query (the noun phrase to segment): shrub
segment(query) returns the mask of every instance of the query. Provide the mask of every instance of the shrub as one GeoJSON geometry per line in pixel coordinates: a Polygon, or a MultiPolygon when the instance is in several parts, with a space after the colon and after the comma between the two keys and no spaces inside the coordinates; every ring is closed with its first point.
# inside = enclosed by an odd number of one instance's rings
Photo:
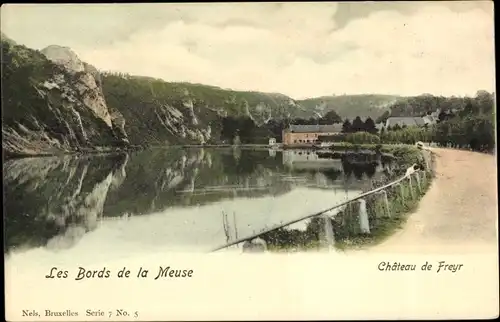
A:
{"type": "Polygon", "coordinates": [[[380,139],[378,135],[371,134],[367,132],[357,132],[355,133],[351,133],[345,136],[346,143],[347,142],[355,144],[378,144],[380,143],[380,139]]]}

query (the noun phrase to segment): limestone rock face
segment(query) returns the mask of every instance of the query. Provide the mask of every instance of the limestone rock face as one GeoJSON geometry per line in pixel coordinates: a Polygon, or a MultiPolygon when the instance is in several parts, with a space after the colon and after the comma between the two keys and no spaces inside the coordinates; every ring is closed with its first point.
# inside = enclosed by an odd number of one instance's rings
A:
{"type": "Polygon", "coordinates": [[[102,91],[101,86],[97,84],[95,77],[98,73],[96,68],[87,64],[84,64],[70,48],[53,45],[51,45],[41,51],[49,60],[64,67],[73,77],[69,83],[66,83],[67,91],[71,91],[71,86],[76,90],[76,94],[80,96],[84,105],[90,109],[110,127],[112,127],[111,118],[110,114],[106,105],[102,91]]]}
{"type": "Polygon", "coordinates": [[[75,72],[82,72],[85,70],[83,62],[79,59],[77,55],[69,48],[55,45],[51,45],[41,50],[42,54],[44,54],[48,59],[57,64],[64,66],[67,70],[75,72]]]}
{"type": "Polygon", "coordinates": [[[112,117],[105,100],[101,86],[100,77],[97,81],[98,71],[81,61],[71,49],[58,46],[49,46],[40,52],[2,40],[2,64],[4,68],[2,75],[4,105],[3,110],[4,114],[3,125],[3,150],[8,154],[35,155],[77,151],[83,148],[88,149],[128,144],[127,134],[123,132],[123,120],[114,125],[113,120],[120,120],[119,112],[115,111],[112,117]]]}

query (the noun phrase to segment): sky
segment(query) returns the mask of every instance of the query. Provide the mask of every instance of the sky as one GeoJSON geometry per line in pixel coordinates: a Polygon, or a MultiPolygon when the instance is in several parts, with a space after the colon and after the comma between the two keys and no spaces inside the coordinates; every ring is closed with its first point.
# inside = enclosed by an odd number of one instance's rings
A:
{"type": "Polygon", "coordinates": [[[231,89],[281,93],[296,99],[336,94],[373,94],[418,95],[424,93],[439,95],[474,95],[478,89],[494,91],[495,83],[493,1],[446,1],[418,2],[328,2],[288,3],[185,3],[99,4],[4,4],[1,8],[1,30],[11,39],[32,48],[41,49],[53,44],[70,47],[83,60],[102,70],[125,72],[134,75],[150,76],[166,80],[207,84],[231,89]]]}

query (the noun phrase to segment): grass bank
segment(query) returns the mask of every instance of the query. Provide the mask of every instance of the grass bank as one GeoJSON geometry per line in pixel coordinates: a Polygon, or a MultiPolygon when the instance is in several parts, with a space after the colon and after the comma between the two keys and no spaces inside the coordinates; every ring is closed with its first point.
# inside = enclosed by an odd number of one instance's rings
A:
{"type": "Polygon", "coordinates": [[[385,193],[367,195],[364,199],[366,210],[362,211],[360,201],[355,201],[343,206],[333,218],[318,218],[309,219],[305,230],[281,228],[262,235],[268,246],[268,250],[280,252],[319,250],[324,249],[334,239],[334,247],[340,250],[366,247],[380,243],[404,225],[409,215],[417,209],[420,200],[430,187],[434,173],[434,158],[432,154],[412,146],[404,145],[361,145],[343,144],[345,148],[364,149],[376,149],[381,152],[395,155],[395,166],[390,174],[377,181],[372,181],[373,188],[368,191],[381,187],[402,177],[405,173],[407,168],[414,164],[419,164],[425,169],[413,175],[411,180],[405,179],[398,184],[385,189],[385,193]],[[366,225],[361,226],[361,217],[363,213],[366,215],[369,231],[366,230],[366,225]],[[329,230],[334,234],[329,234],[329,230]]]}
{"type": "Polygon", "coordinates": [[[402,228],[406,222],[408,218],[418,207],[419,202],[428,190],[432,181],[432,171],[427,170],[419,173],[413,176],[411,181],[406,179],[398,184],[386,189],[387,199],[386,202],[384,194],[377,194],[368,196],[364,199],[366,203],[366,214],[368,218],[369,228],[369,232],[362,231],[360,224],[361,208],[359,202],[354,202],[348,205],[332,219],[332,226],[334,227],[335,239],[335,247],[342,250],[346,249],[359,248],[376,245],[392,235],[397,230],[402,228]],[[418,174],[419,180],[416,179],[418,174]]]}
{"type": "Polygon", "coordinates": [[[343,249],[361,248],[378,244],[390,236],[398,229],[402,228],[408,218],[417,208],[419,202],[428,190],[434,176],[434,155],[430,152],[406,145],[384,145],[379,147],[381,152],[388,153],[394,155],[396,161],[396,165],[391,174],[380,180],[373,182],[373,189],[383,186],[400,178],[406,173],[406,169],[414,164],[420,165],[423,170],[411,176],[411,180],[406,179],[397,184],[385,189],[386,199],[384,193],[370,195],[365,198],[369,229],[369,233],[361,229],[360,220],[360,202],[354,202],[349,204],[332,219],[332,224],[335,237],[335,248],[343,249]]]}

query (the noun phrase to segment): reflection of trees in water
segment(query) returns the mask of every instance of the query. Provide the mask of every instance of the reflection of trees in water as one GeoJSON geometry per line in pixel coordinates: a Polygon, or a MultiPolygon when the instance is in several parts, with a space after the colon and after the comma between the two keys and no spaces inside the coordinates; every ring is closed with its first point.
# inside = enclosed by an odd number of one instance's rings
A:
{"type": "Polygon", "coordinates": [[[255,153],[255,151],[247,150],[232,149],[238,153],[233,152],[233,155],[225,154],[223,155],[221,160],[224,165],[223,171],[233,174],[246,175],[250,175],[255,172],[259,164],[265,157],[269,158],[269,153],[255,153]]]}
{"type": "Polygon", "coordinates": [[[355,162],[357,163],[347,161],[342,159],[342,168],[345,175],[348,178],[354,175],[355,179],[362,180],[364,174],[366,174],[367,178],[372,178],[375,174],[378,163],[377,161],[363,162],[355,162]]]}
{"type": "Polygon", "coordinates": [[[342,170],[334,168],[320,169],[293,169],[293,174],[306,174],[313,175],[318,173],[322,173],[326,177],[332,181],[337,181],[341,176],[343,172],[345,178],[349,178],[353,176],[358,180],[362,180],[365,175],[367,179],[371,179],[376,173],[378,162],[374,161],[370,162],[363,162],[353,163],[348,161],[342,160],[342,170]]]}
{"type": "Polygon", "coordinates": [[[335,181],[339,178],[342,173],[341,171],[333,169],[323,170],[322,172],[327,178],[333,181],[335,181]]]}
{"type": "MultiPolygon", "coordinates": [[[[48,239],[66,234],[66,241],[79,239],[82,234],[96,226],[97,217],[120,217],[124,214],[138,215],[163,211],[170,207],[200,205],[219,201],[226,198],[277,195],[290,191],[296,182],[283,180],[282,175],[290,175],[279,157],[270,157],[267,150],[260,151],[241,149],[235,154],[235,149],[216,150],[206,149],[159,149],[124,155],[29,159],[14,160],[4,164],[6,246],[10,247],[23,244],[38,245],[46,244],[48,239]],[[234,190],[230,187],[244,188],[245,185],[250,188],[234,190]],[[206,189],[206,193],[198,192],[206,189]]],[[[334,169],[291,171],[295,174],[306,177],[312,174],[321,173],[332,182],[339,179],[343,170],[334,169]]],[[[343,162],[344,173],[366,173],[369,178],[375,171],[376,167],[343,162]]],[[[290,233],[285,231],[282,235],[293,234],[300,242],[300,231],[290,233]]],[[[308,227],[307,234],[313,234],[314,229],[308,227]]]]}
{"type": "Polygon", "coordinates": [[[271,158],[265,150],[260,153],[242,150],[242,158],[235,158],[230,150],[225,153],[205,152],[199,149],[186,150],[181,149],[143,151],[127,155],[110,155],[102,156],[41,158],[13,160],[4,164],[6,248],[22,245],[42,246],[51,238],[59,236],[51,245],[72,245],[86,232],[96,227],[98,218],[102,216],[119,218],[124,214],[140,215],[163,210],[169,207],[187,205],[195,205],[218,201],[224,198],[235,198],[231,189],[222,190],[200,195],[191,192],[185,193],[181,191],[188,189],[194,190],[212,186],[240,186],[245,183],[249,186],[269,186],[269,190],[259,189],[238,191],[236,195],[257,196],[282,193],[290,189],[289,183],[279,181],[279,176],[273,176],[274,171],[282,166],[279,159],[271,158]]]}

